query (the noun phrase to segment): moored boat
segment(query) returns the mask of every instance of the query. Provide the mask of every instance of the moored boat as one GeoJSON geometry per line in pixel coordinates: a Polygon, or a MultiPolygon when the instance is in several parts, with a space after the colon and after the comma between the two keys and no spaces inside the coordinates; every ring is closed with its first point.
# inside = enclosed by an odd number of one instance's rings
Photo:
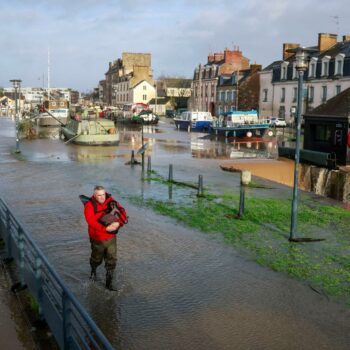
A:
{"type": "Polygon", "coordinates": [[[177,129],[182,129],[190,131],[197,131],[201,132],[209,131],[210,127],[211,127],[213,122],[213,118],[210,112],[187,111],[186,111],[177,116],[174,119],[175,125],[177,129]]]}
{"type": "Polygon", "coordinates": [[[82,119],[78,117],[70,118],[70,119],[66,125],[61,127],[63,134],[67,141],[75,144],[84,145],[104,146],[113,145],[119,145],[119,134],[116,129],[113,121],[106,119],[102,118],[88,119],[82,119]]]}
{"type": "Polygon", "coordinates": [[[132,122],[136,123],[149,124],[157,124],[159,120],[159,117],[151,111],[143,111],[138,114],[139,115],[134,115],[132,118],[132,122]]]}
{"type": "Polygon", "coordinates": [[[51,100],[49,101],[44,101],[44,104],[41,109],[38,116],[36,118],[39,126],[58,126],[62,124],[66,124],[69,118],[70,113],[69,106],[69,102],[65,100],[51,100]]]}
{"type": "Polygon", "coordinates": [[[219,117],[219,118],[211,127],[210,132],[218,135],[220,134],[226,137],[263,137],[270,126],[266,121],[259,120],[257,112],[258,111],[253,110],[249,111],[233,111],[225,113],[219,117]]]}

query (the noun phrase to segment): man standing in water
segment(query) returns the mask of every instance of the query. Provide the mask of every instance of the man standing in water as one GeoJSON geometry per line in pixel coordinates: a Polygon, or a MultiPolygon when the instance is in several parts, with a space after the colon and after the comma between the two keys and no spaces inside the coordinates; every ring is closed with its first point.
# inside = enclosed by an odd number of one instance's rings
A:
{"type": "Polygon", "coordinates": [[[127,221],[127,217],[125,209],[109,194],[105,190],[103,186],[96,186],[93,195],[85,204],[84,209],[84,213],[88,226],[88,230],[91,246],[91,255],[90,259],[91,273],[90,279],[94,281],[96,280],[96,270],[103,260],[105,261],[106,274],[106,288],[113,291],[112,283],[117,260],[117,232],[127,221]],[[117,208],[118,213],[112,223],[110,219],[108,223],[103,222],[103,217],[111,211],[111,206],[112,202],[117,208]]]}

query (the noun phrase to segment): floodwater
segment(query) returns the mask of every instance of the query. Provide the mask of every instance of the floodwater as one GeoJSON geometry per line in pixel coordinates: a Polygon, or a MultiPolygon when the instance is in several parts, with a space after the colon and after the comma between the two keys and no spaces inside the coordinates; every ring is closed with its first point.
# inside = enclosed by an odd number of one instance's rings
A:
{"type": "MultiPolygon", "coordinates": [[[[132,167],[124,164],[130,160],[131,149],[138,150],[141,145],[140,128],[120,128],[120,145],[115,147],[86,147],[66,144],[58,137],[21,140],[22,160],[15,160],[11,153],[14,146],[13,125],[8,119],[0,118],[0,188],[2,195],[67,284],[117,349],[182,349],[186,350],[207,349],[350,349],[350,310],[313,291],[309,286],[262,267],[244,257],[231,246],[227,246],[218,235],[205,234],[185,227],[172,219],[160,216],[147,209],[134,206],[127,200],[130,195],[168,197],[168,190],[158,184],[141,180],[141,166],[132,167]],[[116,275],[118,292],[110,292],[103,289],[104,277],[103,266],[98,269],[98,282],[89,283],[89,244],[79,194],[90,194],[95,184],[104,184],[127,209],[130,217],[129,224],[118,234],[118,265],[116,275]]],[[[163,118],[158,127],[144,127],[144,138],[148,145],[145,157],[152,156],[152,169],[167,178],[169,163],[174,165],[174,180],[196,182],[199,174],[203,175],[204,185],[212,191],[239,190],[239,174],[223,172],[218,165],[233,161],[239,151],[257,158],[274,157],[274,142],[257,145],[232,145],[230,140],[212,140],[203,134],[191,134],[176,130],[169,120],[163,118]]],[[[253,194],[265,196],[291,196],[291,189],[274,183],[269,189],[253,189],[253,194]]],[[[173,200],[187,196],[184,189],[173,189],[173,200]]]]}

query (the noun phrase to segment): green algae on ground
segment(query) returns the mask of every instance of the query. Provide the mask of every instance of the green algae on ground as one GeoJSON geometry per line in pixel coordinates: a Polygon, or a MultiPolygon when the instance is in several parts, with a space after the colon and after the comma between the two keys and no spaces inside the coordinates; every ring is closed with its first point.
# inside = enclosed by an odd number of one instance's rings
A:
{"type": "Polygon", "coordinates": [[[239,195],[229,192],[222,195],[205,194],[204,198],[193,197],[192,203],[177,203],[152,199],[140,200],[135,197],[133,201],[151,208],[160,214],[171,217],[186,225],[208,233],[221,233],[227,242],[245,251],[258,263],[289,275],[294,278],[308,282],[316,290],[321,290],[326,294],[347,302],[350,306],[350,249],[350,212],[338,207],[327,206],[306,200],[300,200],[298,210],[298,236],[325,240],[321,242],[305,243],[292,243],[288,241],[290,227],[291,207],[291,199],[267,199],[246,197],[244,217],[237,220],[239,195]]]}

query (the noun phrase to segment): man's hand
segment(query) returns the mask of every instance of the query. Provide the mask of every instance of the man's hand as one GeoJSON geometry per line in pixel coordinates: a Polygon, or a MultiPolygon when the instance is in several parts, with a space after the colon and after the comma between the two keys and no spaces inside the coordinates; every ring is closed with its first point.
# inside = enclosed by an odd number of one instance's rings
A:
{"type": "Polygon", "coordinates": [[[113,222],[113,223],[106,227],[106,231],[108,232],[112,232],[117,230],[118,229],[120,225],[119,222],[113,222]]]}

